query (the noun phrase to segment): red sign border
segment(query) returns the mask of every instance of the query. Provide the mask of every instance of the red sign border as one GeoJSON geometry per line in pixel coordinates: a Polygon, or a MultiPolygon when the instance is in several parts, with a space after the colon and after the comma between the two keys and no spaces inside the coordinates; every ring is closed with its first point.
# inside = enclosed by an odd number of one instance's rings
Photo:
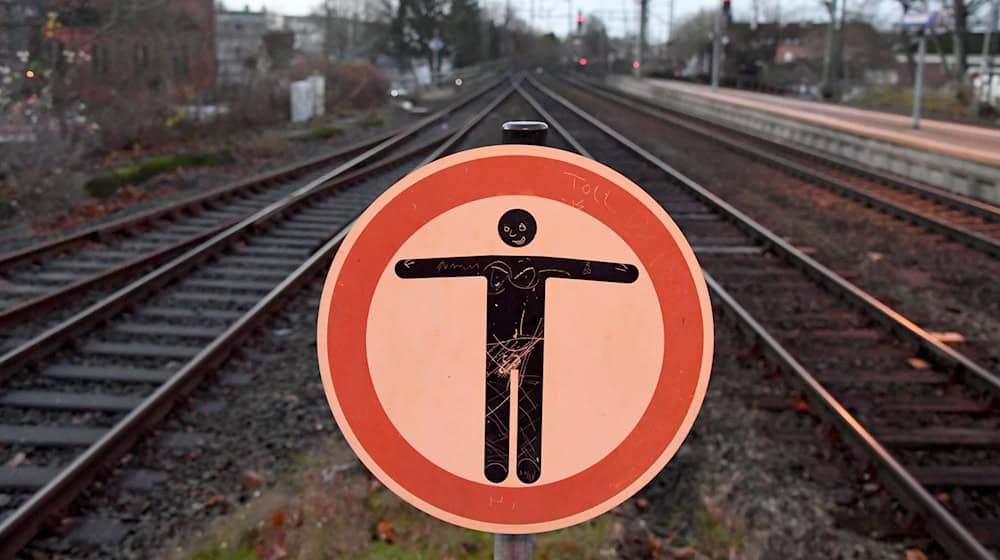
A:
{"type": "Polygon", "coordinates": [[[469,528],[498,533],[529,533],[553,530],[580,523],[610,509],[639,490],[665,466],[688,433],[701,406],[708,383],[714,340],[710,299],[695,255],[677,226],[651,197],[628,179],[602,164],[562,150],[535,146],[507,145],[469,150],[438,160],[404,177],[379,198],[358,219],[337,254],[324,285],[319,314],[317,343],[323,384],[331,409],[345,437],[364,464],[389,488],[423,511],[449,522],[469,528]],[[404,439],[382,408],[371,379],[366,356],[367,313],[377,282],[400,246],[423,224],[461,203],[499,195],[533,195],[565,203],[585,211],[615,230],[640,258],[653,281],[664,317],[664,364],[650,404],[633,430],[618,447],[596,464],[568,478],[547,484],[518,487],[505,487],[470,481],[435,466],[404,439]],[[596,193],[581,197],[583,185],[595,190],[599,186],[614,194],[614,208],[602,203],[596,193]],[[688,265],[681,272],[664,264],[680,260],[688,265]],[[559,173],[566,189],[551,188],[559,173]],[[683,328],[666,319],[681,316],[683,328]],[[658,222],[663,234],[649,235],[658,222]],[[370,226],[378,236],[362,236],[370,226]],[[330,363],[338,363],[336,380],[330,363]],[[565,176],[570,170],[577,180],[565,176]]]}

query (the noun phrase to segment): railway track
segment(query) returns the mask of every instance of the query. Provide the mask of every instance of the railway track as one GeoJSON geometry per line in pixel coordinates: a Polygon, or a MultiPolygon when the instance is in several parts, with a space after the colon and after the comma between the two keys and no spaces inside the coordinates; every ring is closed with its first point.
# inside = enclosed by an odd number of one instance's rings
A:
{"type": "Polygon", "coordinates": [[[467,116],[462,127],[413,140],[413,136],[438,122],[440,115],[430,117],[402,134],[389,138],[256,210],[94,304],[0,357],[0,444],[6,445],[4,463],[19,454],[31,457],[30,466],[0,467],[0,488],[10,499],[0,512],[0,557],[11,557],[95,479],[165,417],[173,407],[300,289],[325,269],[356,216],[386,188],[414,168],[453,150],[459,141],[514,91],[499,81],[465,102],[477,110],[467,116]],[[399,148],[393,155],[364,164],[392,146],[399,148]]]}
{"type": "MultiPolygon", "coordinates": [[[[881,481],[924,520],[930,533],[954,556],[991,559],[988,547],[998,547],[1000,418],[994,409],[1000,380],[838,276],[604,124],[538,83],[532,82],[517,89],[572,149],[613,165],[645,188],[674,218],[696,250],[717,304],[795,381],[814,412],[824,416],[880,474],[881,481]]],[[[513,90],[502,92],[453,134],[433,137],[382,161],[317,178],[202,242],[23,346],[28,353],[0,357],[0,435],[10,455],[27,449],[43,466],[0,469],[0,489],[16,496],[16,507],[0,512],[0,558],[12,554],[172,409],[173,405],[216,367],[293,293],[325,268],[356,215],[379,193],[418,164],[445,154],[513,90]]]]}
{"type": "Polygon", "coordinates": [[[574,87],[617,104],[627,106],[648,116],[715,142],[734,152],[761,162],[896,217],[916,224],[995,257],[1000,257],[1000,208],[992,205],[898,176],[867,168],[840,158],[802,147],[787,145],[666,108],[643,98],[614,90],[601,84],[574,79],[569,81],[574,87]]]}
{"type": "Polygon", "coordinates": [[[500,81],[491,79],[483,87],[425,119],[333,151],[324,155],[242,180],[156,208],[42,243],[0,255],[0,354],[7,352],[37,333],[43,314],[55,311],[65,315],[67,308],[94,293],[107,292],[125,281],[166,262],[232,226],[253,213],[287,196],[331,167],[349,163],[356,166],[388,156],[432,134],[431,123],[453,120],[460,122],[469,111],[468,105],[496,86],[500,81]]]}
{"type": "MultiPolygon", "coordinates": [[[[575,139],[570,142],[584,154],[612,165],[646,189],[666,209],[688,237],[702,265],[716,303],[793,380],[812,411],[824,417],[861,458],[878,472],[881,483],[922,520],[930,534],[953,556],[967,558],[994,558],[988,548],[1000,548],[1000,416],[996,409],[1000,378],[927,334],[924,330],[761,226],[704,187],[687,178],[610,127],[531,78],[524,92],[554,121],[575,139]]],[[[798,400],[790,394],[789,406],[798,400]]]]}

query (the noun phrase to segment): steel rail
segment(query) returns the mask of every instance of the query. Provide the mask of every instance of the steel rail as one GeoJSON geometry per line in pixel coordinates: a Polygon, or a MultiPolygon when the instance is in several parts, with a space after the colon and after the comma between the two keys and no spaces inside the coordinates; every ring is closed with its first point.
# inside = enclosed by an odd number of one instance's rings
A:
{"type": "MultiPolygon", "coordinates": [[[[923,518],[930,534],[953,555],[963,558],[987,560],[995,560],[994,556],[895,459],[826,388],[706,271],[704,275],[710,290],[742,332],[759,344],[779,367],[801,386],[810,398],[821,405],[819,410],[837,426],[838,430],[864,458],[872,461],[884,482],[904,504],[923,518]]],[[[706,202],[737,223],[742,223],[757,239],[789,256],[791,261],[801,265],[816,266],[816,272],[822,279],[834,274],[811,259],[803,260],[803,254],[702,187],[674,170],[669,166],[616,131],[549,89],[529,78],[532,85],[593,126],[676,180],[706,202]]],[[[859,292],[867,297],[867,303],[878,301],[855,288],[848,295],[854,296],[859,292]]]]}
{"type": "Polygon", "coordinates": [[[241,193],[250,192],[274,183],[289,181],[314,168],[327,164],[332,160],[357,154],[400,133],[406,127],[400,127],[385,134],[350,145],[329,154],[229,183],[206,193],[202,193],[102,224],[88,227],[77,232],[0,255],[0,272],[5,272],[16,266],[36,261],[50,254],[64,251],[87,242],[101,242],[118,233],[141,227],[156,220],[185,213],[218,202],[223,202],[241,193]]]}
{"type": "MultiPolygon", "coordinates": [[[[245,235],[279,217],[282,213],[308,199],[340,187],[365,176],[430,150],[436,145],[446,140],[447,136],[438,137],[404,154],[383,160],[348,175],[344,174],[377,155],[407,139],[425,126],[432,124],[456,108],[452,107],[422,119],[416,126],[365,151],[311,181],[282,199],[272,203],[221,231],[182,254],[31,339],[12,349],[0,357],[0,381],[12,375],[21,367],[48,354],[74,338],[88,331],[105,319],[127,308],[132,302],[149,294],[191,269],[245,235]]],[[[493,88],[484,88],[481,94],[488,93],[493,88]]]]}
{"type": "Polygon", "coordinates": [[[218,226],[173,243],[169,243],[159,248],[66,285],[58,287],[51,291],[0,310],[0,328],[10,327],[22,321],[34,318],[80,296],[96,286],[116,283],[136,275],[143,270],[167,261],[193,246],[205,240],[238,222],[240,218],[234,218],[218,226]]]}
{"type": "Polygon", "coordinates": [[[588,158],[593,159],[589,151],[574,137],[566,130],[564,126],[560,123],[546,110],[538,103],[539,102],[518,84],[515,87],[518,93],[535,109],[551,127],[556,130],[559,135],[578,153],[588,158]]]}
{"type": "MultiPolygon", "coordinates": [[[[722,144],[732,150],[762,161],[767,164],[803,178],[827,189],[923,227],[931,231],[945,235],[992,256],[1000,256],[1000,241],[968,229],[904,207],[884,197],[869,192],[822,172],[768,151],[722,136],[702,126],[690,123],[673,116],[664,114],[665,108],[650,108],[648,104],[639,105],[623,103],[623,98],[633,102],[632,97],[625,97],[575,81],[571,82],[593,95],[601,97],[662,121],[681,128],[715,142],[722,144]]],[[[742,134],[763,142],[772,142],[754,135],[712,123],[734,134],[742,134]]],[[[795,148],[781,146],[791,151],[795,148]]]]}
{"type": "Polygon", "coordinates": [[[959,557],[972,559],[995,560],[994,556],[935,498],[878,441],[832,394],[741,305],[713,278],[705,271],[705,280],[712,293],[744,334],[757,343],[779,368],[802,388],[810,401],[821,405],[819,412],[836,426],[840,435],[845,437],[866,458],[872,461],[881,479],[911,511],[919,512],[922,518],[932,521],[926,527],[929,533],[947,550],[959,557]]]}
{"type": "MultiPolygon", "coordinates": [[[[127,231],[163,217],[185,212],[227,200],[241,193],[255,191],[269,184],[289,181],[329,162],[360,153],[408,130],[411,126],[403,126],[393,131],[352,145],[329,154],[231,184],[213,191],[93,228],[50,242],[37,245],[0,257],[0,268],[37,260],[48,254],[64,251],[74,246],[99,238],[105,239],[116,232],[127,231]]],[[[76,298],[96,286],[119,282],[134,276],[143,270],[163,263],[198,243],[238,222],[240,218],[234,218],[219,226],[164,246],[80,279],[0,310],[0,328],[5,328],[53,309],[65,302],[76,298]]],[[[474,99],[493,86],[489,87],[469,95],[474,99]]],[[[452,105],[456,108],[464,105],[464,100],[452,105]]]]}
{"type": "MultiPolygon", "coordinates": [[[[244,192],[252,192],[276,183],[284,183],[295,179],[307,172],[324,166],[335,160],[357,155],[393,137],[419,129],[418,124],[431,117],[426,117],[414,123],[401,126],[371,138],[364,139],[326,154],[288,165],[244,179],[234,181],[205,193],[201,193],[109,222],[88,227],[77,232],[8,252],[0,255],[0,272],[5,272],[16,266],[38,260],[49,254],[60,252],[87,242],[101,242],[116,234],[138,228],[159,219],[181,214],[219,202],[223,202],[244,192]]],[[[457,102],[435,113],[439,115],[455,109],[493,89],[507,78],[498,77],[457,102]]]]}
{"type": "MultiPolygon", "coordinates": [[[[161,422],[184,396],[188,394],[206,377],[222,365],[231,353],[303,286],[329,263],[356,219],[356,215],[269,293],[182,367],[154,392],[65,468],[12,514],[0,523],[0,558],[12,557],[43,528],[50,518],[66,507],[96,478],[102,475],[109,466],[128,452],[143,435],[161,422]]],[[[468,123],[456,132],[448,134],[444,142],[452,147],[514,91],[509,86],[488,107],[471,118],[468,123]]],[[[428,144],[409,153],[428,148],[428,144]]],[[[373,166],[384,166],[382,161],[373,166]]]]}
{"type": "MultiPolygon", "coordinates": [[[[1000,223],[1000,207],[995,205],[913,180],[899,175],[873,168],[857,162],[852,162],[834,154],[827,154],[805,146],[793,146],[784,144],[751,131],[737,129],[720,123],[697,117],[690,117],[708,122],[715,126],[741,134],[764,143],[777,149],[807,157],[870,179],[905,192],[917,195],[930,201],[938,202],[954,209],[969,212],[992,222],[1000,223]]],[[[647,99],[622,91],[614,89],[604,84],[589,80],[584,80],[585,84],[651,108],[668,112],[681,113],[647,99]]]]}
{"type": "Polygon", "coordinates": [[[664,172],[704,202],[713,207],[744,230],[814,278],[904,338],[915,341],[933,361],[960,374],[966,382],[988,391],[995,396],[1000,395],[1000,378],[963,354],[947,346],[901,314],[820,263],[760,224],[711,191],[681,173],[629,139],[550,89],[529,77],[531,84],[630,150],[640,155],[652,165],[664,172]]]}

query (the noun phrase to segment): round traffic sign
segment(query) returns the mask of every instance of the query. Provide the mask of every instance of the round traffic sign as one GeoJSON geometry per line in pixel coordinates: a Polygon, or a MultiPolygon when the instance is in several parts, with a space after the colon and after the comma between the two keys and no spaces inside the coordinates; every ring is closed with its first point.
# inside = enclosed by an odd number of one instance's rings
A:
{"type": "Polygon", "coordinates": [[[391,187],[359,217],[333,262],[324,287],[318,321],[319,362],[327,398],[341,431],[364,464],[388,487],[423,511],[463,527],[501,533],[527,533],[558,529],[587,520],[616,506],[652,479],[676,452],[696,417],[708,383],[713,345],[712,317],[708,293],[694,253],[673,221],[640,187],[604,165],[564,151],[536,146],[506,145],[463,151],[418,169],[391,187]]]}

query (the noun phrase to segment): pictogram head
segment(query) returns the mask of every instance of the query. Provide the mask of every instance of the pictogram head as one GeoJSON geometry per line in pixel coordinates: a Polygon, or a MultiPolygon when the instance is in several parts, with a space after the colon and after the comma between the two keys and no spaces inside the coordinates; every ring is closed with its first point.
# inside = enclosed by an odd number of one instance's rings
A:
{"type": "Polygon", "coordinates": [[[498,232],[502,240],[511,247],[523,247],[529,244],[535,237],[537,230],[537,225],[533,216],[525,210],[521,209],[511,209],[504,213],[501,217],[498,224],[498,232]]]}

